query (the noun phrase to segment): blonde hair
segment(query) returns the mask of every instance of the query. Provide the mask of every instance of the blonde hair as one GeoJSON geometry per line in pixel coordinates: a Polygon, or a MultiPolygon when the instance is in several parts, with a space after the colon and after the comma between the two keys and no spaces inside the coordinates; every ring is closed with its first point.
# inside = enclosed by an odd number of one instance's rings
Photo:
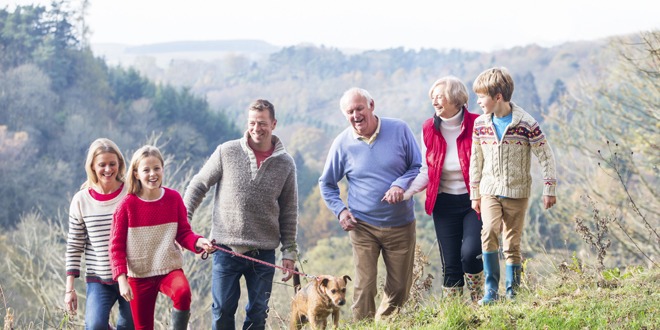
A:
{"type": "Polygon", "coordinates": [[[433,100],[434,97],[433,92],[435,88],[441,85],[445,85],[444,94],[448,101],[456,105],[459,109],[466,105],[468,101],[468,92],[467,88],[457,77],[453,76],[446,76],[435,81],[431,87],[429,91],[429,97],[433,100]]]}
{"type": "Polygon", "coordinates": [[[126,168],[126,162],[118,146],[112,141],[106,138],[99,138],[92,142],[89,148],[85,162],[85,169],[87,176],[87,180],[82,185],[80,189],[89,188],[97,184],[99,180],[95,171],[94,170],[93,165],[94,160],[98,155],[106,153],[111,153],[116,155],[118,159],[118,172],[116,178],[118,182],[125,182],[126,168]]]}
{"type": "Polygon", "coordinates": [[[510,102],[514,89],[514,83],[513,79],[505,67],[493,67],[482,72],[475,80],[473,86],[473,91],[478,94],[487,94],[491,97],[494,98],[498,93],[501,94],[505,102],[510,102]]]}
{"type": "Polygon", "coordinates": [[[157,147],[150,145],[144,145],[136,151],[133,155],[131,159],[131,163],[129,168],[128,185],[128,194],[139,194],[142,189],[142,185],[140,181],[136,177],[135,173],[137,173],[138,168],[140,161],[148,157],[155,157],[160,160],[162,166],[164,167],[164,159],[160,151],[157,147]]]}

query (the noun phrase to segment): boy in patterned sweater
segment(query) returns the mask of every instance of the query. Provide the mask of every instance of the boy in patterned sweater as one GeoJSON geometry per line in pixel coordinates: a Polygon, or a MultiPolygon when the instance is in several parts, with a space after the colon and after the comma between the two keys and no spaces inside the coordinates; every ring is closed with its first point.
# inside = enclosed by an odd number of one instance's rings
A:
{"type": "Polygon", "coordinates": [[[536,120],[521,108],[511,101],[514,88],[513,79],[505,68],[491,68],[481,73],[475,80],[472,88],[478,97],[478,102],[484,113],[475,120],[474,126],[472,152],[470,160],[470,179],[472,208],[482,215],[483,227],[481,237],[485,279],[485,294],[479,305],[492,303],[498,299],[498,284],[500,276],[500,270],[498,254],[500,232],[503,237],[503,251],[506,261],[506,295],[509,300],[513,298],[520,283],[521,265],[522,260],[520,248],[524,222],[532,180],[530,172],[532,151],[539,160],[544,178],[543,201],[546,210],[556,203],[555,190],[556,186],[555,161],[553,153],[536,120]]]}

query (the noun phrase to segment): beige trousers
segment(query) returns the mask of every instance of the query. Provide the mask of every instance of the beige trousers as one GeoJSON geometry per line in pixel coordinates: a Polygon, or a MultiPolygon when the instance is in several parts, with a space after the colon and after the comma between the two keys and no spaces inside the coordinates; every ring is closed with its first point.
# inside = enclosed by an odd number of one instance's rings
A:
{"type": "Polygon", "coordinates": [[[359,220],[355,229],[349,232],[352,245],[356,279],[354,285],[354,293],[352,309],[354,319],[359,320],[367,318],[373,318],[380,319],[396,313],[409,298],[409,293],[412,283],[412,272],[416,240],[415,221],[404,226],[387,228],[377,227],[359,220]],[[375,297],[377,293],[377,272],[378,260],[381,252],[386,269],[386,278],[382,300],[377,312],[375,306],[375,297]]]}
{"type": "Polygon", "coordinates": [[[521,240],[526,212],[528,203],[528,198],[513,199],[511,198],[505,198],[489,195],[483,195],[481,198],[481,216],[483,224],[481,235],[482,245],[482,251],[487,252],[499,251],[499,234],[502,233],[502,239],[503,253],[507,264],[511,264],[520,265],[522,260],[521,249],[521,240]]]}

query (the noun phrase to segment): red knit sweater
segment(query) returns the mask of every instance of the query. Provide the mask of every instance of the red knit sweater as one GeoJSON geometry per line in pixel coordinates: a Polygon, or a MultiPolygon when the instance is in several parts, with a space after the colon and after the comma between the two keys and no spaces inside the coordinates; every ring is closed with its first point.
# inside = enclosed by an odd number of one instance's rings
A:
{"type": "Polygon", "coordinates": [[[115,281],[119,275],[126,274],[130,277],[142,278],[167,274],[182,267],[183,263],[182,252],[175,246],[175,241],[188,250],[198,253],[195,246],[197,240],[203,236],[198,235],[193,232],[187,218],[187,212],[180,195],[177,191],[164,187],[164,194],[159,199],[151,201],[145,201],[133,194],[127,195],[117,208],[114,214],[110,240],[110,255],[113,277],[115,281]]]}

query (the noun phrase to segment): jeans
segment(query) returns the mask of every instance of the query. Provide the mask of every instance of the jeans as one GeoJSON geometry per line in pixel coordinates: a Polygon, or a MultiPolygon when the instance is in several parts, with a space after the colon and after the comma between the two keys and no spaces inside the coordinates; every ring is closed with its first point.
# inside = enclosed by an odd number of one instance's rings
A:
{"type": "Polygon", "coordinates": [[[93,282],[87,282],[87,295],[85,311],[85,329],[92,330],[103,329],[101,330],[108,330],[110,312],[115,302],[118,302],[119,312],[116,329],[134,329],[132,316],[129,303],[120,296],[118,284],[105,284],[93,282]]]}
{"type": "Polygon", "coordinates": [[[456,195],[441,193],[437,197],[433,212],[434,223],[443,265],[443,287],[464,287],[464,273],[475,274],[480,273],[483,269],[483,262],[476,258],[482,253],[481,244],[481,235],[482,223],[478,218],[476,213],[471,207],[471,201],[468,194],[456,195]]]}
{"type": "MultiPolygon", "coordinates": [[[[213,323],[212,328],[216,330],[226,329],[235,330],[235,316],[241,292],[239,279],[245,277],[248,294],[248,303],[246,307],[246,318],[243,324],[243,329],[259,330],[264,329],[268,311],[268,302],[272,289],[272,283],[275,272],[275,268],[252,261],[222,251],[218,251],[213,254],[212,287],[213,306],[212,304],[213,323]]],[[[245,253],[247,256],[273,264],[275,263],[275,250],[257,250],[245,253]]]]}

